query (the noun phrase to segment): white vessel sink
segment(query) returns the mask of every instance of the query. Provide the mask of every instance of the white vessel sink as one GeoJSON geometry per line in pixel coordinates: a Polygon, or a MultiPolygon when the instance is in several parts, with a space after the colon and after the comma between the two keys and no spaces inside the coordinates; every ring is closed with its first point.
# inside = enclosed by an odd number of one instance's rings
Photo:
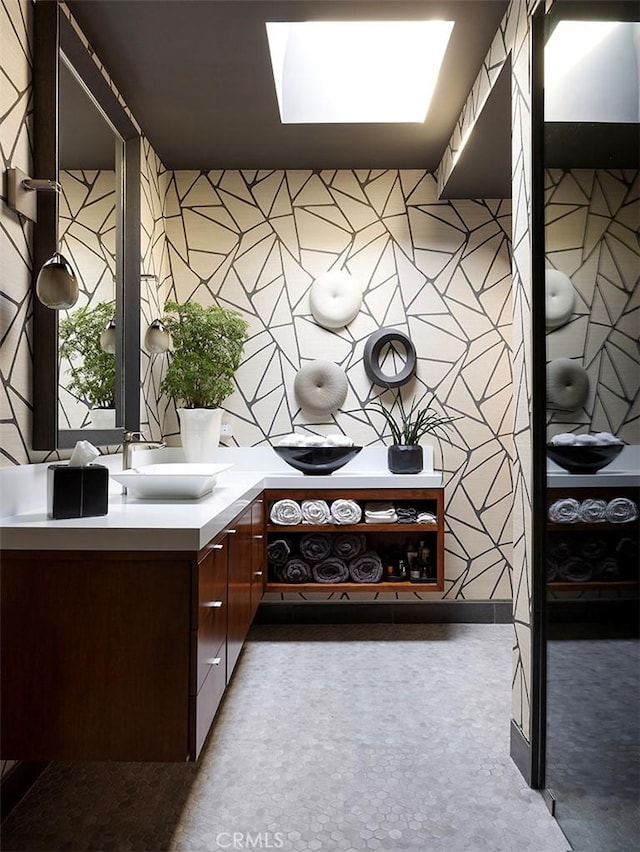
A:
{"type": "Polygon", "coordinates": [[[126,487],[129,493],[139,498],[150,499],[197,499],[211,492],[219,474],[234,466],[229,464],[167,463],[146,465],[117,472],[111,472],[111,477],[126,487]]]}

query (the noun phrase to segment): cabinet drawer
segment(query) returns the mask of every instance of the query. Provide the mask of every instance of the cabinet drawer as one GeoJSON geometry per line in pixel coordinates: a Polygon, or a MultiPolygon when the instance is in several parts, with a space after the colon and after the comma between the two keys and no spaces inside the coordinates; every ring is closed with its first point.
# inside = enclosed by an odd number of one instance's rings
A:
{"type": "Polygon", "coordinates": [[[215,657],[218,649],[226,637],[227,627],[227,592],[226,555],[222,550],[219,557],[207,558],[199,567],[197,629],[197,668],[195,692],[199,692],[211,668],[209,660],[215,657]],[[224,553],[225,570],[220,570],[220,563],[224,553]]]}
{"type": "Polygon", "coordinates": [[[194,709],[192,716],[192,733],[191,738],[193,760],[198,758],[203,746],[226,687],[226,649],[224,641],[216,650],[214,657],[210,658],[207,674],[197,696],[190,698],[194,709]]]}

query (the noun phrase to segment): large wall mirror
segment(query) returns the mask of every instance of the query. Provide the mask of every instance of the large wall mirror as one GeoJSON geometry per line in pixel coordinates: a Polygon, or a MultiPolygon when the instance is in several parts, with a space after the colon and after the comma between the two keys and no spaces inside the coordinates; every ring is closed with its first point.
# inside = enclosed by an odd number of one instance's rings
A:
{"type": "Polygon", "coordinates": [[[635,508],[640,502],[639,456],[640,434],[640,241],[640,27],[637,3],[556,0],[542,8],[534,53],[543,58],[539,97],[534,98],[534,167],[539,168],[534,191],[534,272],[538,305],[536,370],[539,384],[536,459],[541,463],[540,501],[535,500],[540,547],[534,577],[544,637],[540,658],[542,784],[573,849],[625,852],[637,843],[640,782],[638,719],[640,714],[639,571],[640,525],[635,508]],[[563,465],[583,462],[604,440],[611,441],[608,466],[565,470],[563,465]],[[544,449],[556,436],[563,446],[544,449]]]}
{"type": "Polygon", "coordinates": [[[140,173],[140,136],[70,23],[54,2],[38,2],[35,7],[34,78],[35,175],[59,180],[61,194],[38,193],[38,219],[34,234],[34,278],[44,261],[59,249],[76,271],[80,293],[78,301],[69,311],[52,311],[34,298],[34,450],[68,448],[84,437],[99,446],[120,444],[124,430],[139,429],[140,173]],[[80,339],[85,348],[95,343],[95,351],[79,352],[76,343],[80,339]]]}

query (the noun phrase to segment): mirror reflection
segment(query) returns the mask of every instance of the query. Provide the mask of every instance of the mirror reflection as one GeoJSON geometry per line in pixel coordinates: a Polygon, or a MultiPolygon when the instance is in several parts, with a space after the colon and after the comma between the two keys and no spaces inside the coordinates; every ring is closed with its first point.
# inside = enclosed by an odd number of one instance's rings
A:
{"type": "Polygon", "coordinates": [[[640,246],[638,242],[640,182],[639,161],[640,25],[634,22],[557,20],[549,17],[550,32],[545,49],[545,124],[544,128],[547,394],[547,440],[555,445],[548,449],[546,501],[547,613],[547,709],[545,786],[554,797],[556,817],[574,849],[626,852],[637,844],[640,771],[637,760],[640,687],[638,645],[639,538],[640,384],[640,246]]]}
{"type": "Polygon", "coordinates": [[[76,305],[68,311],[61,312],[59,324],[59,372],[58,421],[60,429],[111,428],[121,425],[115,411],[116,365],[116,280],[120,239],[119,206],[119,173],[122,154],[122,142],[61,54],[59,66],[59,181],[61,185],[58,222],[60,250],[76,270],[80,292],[76,305]]]}

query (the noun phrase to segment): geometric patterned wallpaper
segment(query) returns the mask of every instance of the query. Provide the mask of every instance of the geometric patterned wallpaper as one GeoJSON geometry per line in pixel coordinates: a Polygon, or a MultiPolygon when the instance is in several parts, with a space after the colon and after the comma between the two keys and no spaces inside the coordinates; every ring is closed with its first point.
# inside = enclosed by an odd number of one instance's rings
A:
{"type": "MultiPolygon", "coordinates": [[[[116,173],[111,170],[92,171],[88,170],[68,170],[60,172],[59,179],[62,189],[59,198],[59,232],[60,250],[72,265],[78,278],[79,296],[73,310],[59,312],[61,321],[79,308],[93,308],[100,302],[108,302],[115,299],[116,231],[116,173]]],[[[91,424],[90,411],[87,405],[72,392],[67,391],[69,362],[61,359],[59,397],[59,428],[82,428],[91,424]]]]}
{"type": "Polygon", "coordinates": [[[546,256],[548,266],[562,271],[570,277],[576,293],[576,302],[571,320],[565,325],[547,333],[547,359],[571,358],[584,367],[590,377],[590,393],[585,405],[578,410],[568,412],[547,410],[548,436],[562,432],[611,431],[628,444],[640,444],[640,355],[638,344],[640,333],[640,247],[637,236],[640,225],[638,202],[640,179],[638,170],[572,170],[548,169],[546,173],[546,256]]]}
{"type": "MultiPolygon", "coordinates": [[[[417,349],[417,378],[404,388],[406,397],[422,399],[434,393],[443,412],[460,418],[454,425],[451,445],[443,443],[447,509],[445,591],[427,598],[502,599],[511,597],[511,471],[512,441],[510,337],[511,333],[510,202],[500,201],[438,201],[435,175],[419,170],[331,170],[323,171],[176,171],[170,177],[165,207],[172,298],[233,306],[249,321],[250,335],[236,379],[236,391],[224,403],[234,429],[234,443],[244,446],[268,443],[293,430],[322,434],[339,429],[365,445],[382,442],[383,418],[368,406],[373,399],[390,397],[368,379],[361,362],[366,338],[380,326],[393,326],[409,334],[417,349]],[[294,399],[293,382],[299,366],[318,357],[334,361],[346,371],[349,392],[340,412],[322,420],[308,421],[294,399]],[[315,324],[309,308],[309,289],[314,279],[326,270],[346,268],[361,284],[364,294],[362,312],[344,329],[330,331],[315,324]]],[[[178,430],[172,406],[165,427],[165,436],[178,430]]]]}
{"type": "Polygon", "coordinates": [[[541,0],[511,0],[452,134],[438,169],[438,189],[441,194],[458,162],[459,154],[478,119],[506,61],[511,60],[512,198],[513,211],[512,230],[512,273],[513,323],[512,327],[513,427],[514,448],[512,466],[513,569],[512,574],[514,639],[513,652],[512,717],[526,739],[530,741],[530,707],[532,664],[531,639],[532,609],[532,554],[531,373],[531,294],[532,290],[531,237],[531,97],[530,38],[531,18],[541,0]]]}
{"type": "MultiPolygon", "coordinates": [[[[0,369],[2,377],[0,407],[0,465],[28,463],[31,429],[31,383],[32,369],[31,346],[31,251],[33,224],[19,216],[7,206],[3,195],[0,206],[0,369]]],[[[28,0],[0,0],[0,51],[3,72],[0,76],[0,147],[2,172],[14,165],[28,174],[32,174],[32,98],[31,87],[32,65],[32,24],[33,4],[28,0]]]]}

